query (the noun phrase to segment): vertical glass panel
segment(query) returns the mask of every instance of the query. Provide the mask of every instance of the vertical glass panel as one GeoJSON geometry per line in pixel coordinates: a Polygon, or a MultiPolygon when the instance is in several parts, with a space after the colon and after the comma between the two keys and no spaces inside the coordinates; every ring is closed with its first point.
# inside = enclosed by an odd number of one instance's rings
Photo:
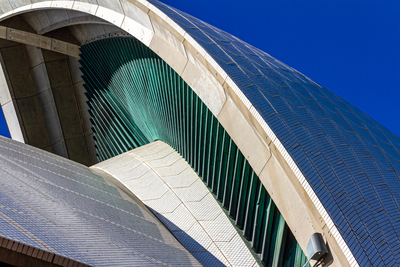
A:
{"type": "Polygon", "coordinates": [[[169,144],[180,153],[199,175],[235,221],[239,229],[243,230],[244,237],[250,241],[256,251],[260,253],[260,261],[264,259],[272,260],[274,263],[287,261],[283,256],[287,250],[296,251],[297,242],[285,243],[285,222],[260,181],[241,152],[222,126],[191,88],[158,56],[134,38],[113,38],[96,41],[82,46],[81,62],[93,126],[96,146],[99,161],[104,160],[156,140],[161,140],[169,144]],[[93,53],[99,50],[103,53],[93,53]]]}

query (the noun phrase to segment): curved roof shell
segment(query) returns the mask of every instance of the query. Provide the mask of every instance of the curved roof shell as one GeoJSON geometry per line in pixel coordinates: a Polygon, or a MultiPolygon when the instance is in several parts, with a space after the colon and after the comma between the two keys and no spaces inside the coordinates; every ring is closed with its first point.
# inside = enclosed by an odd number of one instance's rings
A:
{"type": "MultiPolygon", "coordinates": [[[[400,240],[399,236],[400,222],[400,138],[347,102],[295,70],[280,62],[264,52],[206,23],[157,1],[138,1],[129,5],[124,1],[98,1],[92,3],[81,1],[39,1],[33,4],[14,0],[12,5],[1,2],[4,12],[0,20],[25,12],[42,9],[71,9],[93,15],[125,30],[151,48],[176,70],[193,88],[219,119],[224,120],[222,115],[228,99],[232,99],[246,120],[254,122],[253,130],[261,141],[254,141],[276,149],[281,156],[285,171],[293,174],[297,181],[290,180],[297,191],[300,185],[319,213],[350,264],[363,266],[398,265],[400,260],[400,240]],[[198,85],[199,81],[190,76],[187,70],[191,64],[208,74],[215,87],[207,90],[198,85]],[[167,49],[160,48],[165,42],[167,49]]],[[[249,145],[249,137],[239,137],[237,143],[257,173],[262,173],[267,160],[262,163],[254,155],[258,150],[249,145]]],[[[300,199],[305,199],[299,190],[300,199]]]]}
{"type": "Polygon", "coordinates": [[[94,165],[91,169],[99,169],[109,174],[122,183],[144,203],[171,232],[188,251],[204,266],[262,266],[253,256],[238,232],[229,220],[220,205],[204,183],[180,154],[167,144],[161,141],[155,141],[94,165]]]}
{"type": "Polygon", "coordinates": [[[156,1],[150,1],[171,18],[197,41],[228,74],[271,129],[296,164],[319,199],[361,266],[392,265],[400,264],[398,250],[400,246],[398,229],[400,229],[400,138],[344,100],[300,73],[275,59],[266,53],[210,25],[182,12],[156,1]]]}
{"type": "MultiPolygon", "coordinates": [[[[81,266],[158,266],[162,265],[183,266],[202,266],[172,235],[169,231],[152,213],[146,206],[115,179],[109,175],[94,171],[85,166],[42,150],[1,137],[0,142],[0,173],[1,177],[0,198],[0,219],[1,237],[40,250],[42,254],[31,254],[26,251],[20,253],[64,266],[81,263],[81,266]]],[[[9,262],[19,266],[16,262],[9,262]]]]}

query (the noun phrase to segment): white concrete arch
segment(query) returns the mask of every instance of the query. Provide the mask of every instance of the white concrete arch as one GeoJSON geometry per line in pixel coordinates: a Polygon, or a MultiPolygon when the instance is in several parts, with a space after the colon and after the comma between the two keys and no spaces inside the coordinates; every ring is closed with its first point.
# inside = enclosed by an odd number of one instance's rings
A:
{"type": "MultiPolygon", "coordinates": [[[[322,232],[329,245],[333,258],[332,266],[358,266],[357,262],[335,225],[309,184],[295,163],[274,133],[235,83],[207,52],[186,32],[166,15],[153,5],[144,0],[92,0],[56,1],[0,0],[1,13],[0,21],[28,12],[40,10],[55,9],[67,9],[86,13],[106,21],[127,32],[142,42],[155,52],[175,70],[199,96],[226,129],[261,180],[287,222],[291,230],[304,251],[313,232],[322,232]]],[[[12,128],[15,124],[15,118],[8,117],[7,121],[12,132],[12,128]]],[[[19,139],[18,134],[12,134],[14,139],[19,139]]]]}

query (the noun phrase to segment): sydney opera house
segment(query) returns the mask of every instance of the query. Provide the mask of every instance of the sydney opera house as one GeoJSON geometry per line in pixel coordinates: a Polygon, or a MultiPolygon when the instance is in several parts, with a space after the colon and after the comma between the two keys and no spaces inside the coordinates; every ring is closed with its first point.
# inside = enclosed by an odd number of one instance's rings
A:
{"type": "Polygon", "coordinates": [[[4,266],[195,266],[400,266],[400,138],[350,104],[307,77],[264,52],[221,30],[156,0],[77,0],[73,1],[15,0],[0,0],[0,102],[12,139],[0,138],[0,261],[4,266]]]}

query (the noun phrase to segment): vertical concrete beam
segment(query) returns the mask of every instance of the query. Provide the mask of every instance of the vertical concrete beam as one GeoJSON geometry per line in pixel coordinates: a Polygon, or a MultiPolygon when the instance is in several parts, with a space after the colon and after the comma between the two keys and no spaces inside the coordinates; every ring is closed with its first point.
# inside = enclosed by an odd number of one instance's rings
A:
{"type": "MultiPolygon", "coordinates": [[[[62,131],[69,158],[85,165],[91,165],[92,162],[89,154],[87,142],[85,135],[83,122],[75,89],[70,64],[69,66],[68,56],[48,50],[42,50],[45,65],[57,110],[62,131]]],[[[68,30],[64,29],[60,29],[51,33],[52,34],[47,36],[53,38],[74,44],[78,44],[78,42],[68,30]]]]}
{"type": "Polygon", "coordinates": [[[84,134],[81,125],[81,121],[77,102],[69,68],[67,57],[64,55],[50,51],[43,50],[44,61],[50,84],[62,131],[69,158],[73,160],[84,164],[89,165],[88,155],[86,142],[84,139],[84,134]]]}
{"type": "Polygon", "coordinates": [[[2,63],[2,70],[4,74],[1,78],[0,100],[13,138],[84,164],[88,166],[97,162],[92,134],[89,125],[84,130],[84,119],[90,124],[85,105],[83,81],[79,80],[79,64],[77,59],[70,61],[76,63],[70,67],[68,60],[69,56],[62,54],[68,50],[68,46],[79,48],[79,43],[66,28],[54,31],[46,36],[33,35],[34,30],[19,16],[3,22],[0,28],[0,56],[2,63]],[[8,40],[10,39],[33,45],[26,45],[8,40]],[[92,148],[89,156],[88,142],[92,148]],[[75,76],[71,77],[73,69],[75,76]],[[13,29],[8,28],[11,25],[13,29]]]}
{"type": "MultiPolygon", "coordinates": [[[[2,100],[3,108],[12,138],[25,142],[37,147],[50,151],[51,149],[43,117],[43,113],[37,95],[35,84],[29,67],[30,61],[24,45],[4,39],[0,41],[0,48],[1,60],[3,71],[3,81],[6,80],[7,84],[2,90],[3,94],[8,90],[8,99],[2,100]]],[[[1,23],[3,26],[21,30],[28,33],[35,32],[22,18],[17,16],[1,23]]],[[[2,37],[4,37],[4,27],[2,31],[2,37]]]]}
{"type": "Polygon", "coordinates": [[[89,113],[89,108],[87,104],[86,90],[83,85],[84,85],[84,81],[82,79],[82,74],[80,70],[80,64],[78,59],[72,57],[68,57],[68,61],[76,98],[78,103],[78,107],[80,115],[81,120],[81,124],[83,127],[84,134],[88,150],[90,162],[90,166],[98,163],[93,134],[92,127],[90,120],[91,117],[89,113]]]}
{"type": "Polygon", "coordinates": [[[45,126],[47,131],[51,149],[52,152],[58,155],[68,158],[68,153],[65,144],[60,122],[51,87],[43,57],[42,50],[39,48],[31,46],[26,46],[25,48],[34,85],[35,85],[37,97],[42,110],[45,126]]]}
{"type": "Polygon", "coordinates": [[[29,68],[27,57],[25,52],[24,45],[18,44],[0,39],[0,52],[2,56],[2,67],[5,74],[4,79],[7,77],[8,83],[9,97],[3,107],[7,121],[9,122],[10,134],[18,140],[22,141],[22,135],[25,142],[43,149],[50,150],[50,146],[46,131],[41,108],[36,95],[36,91],[29,68]],[[15,117],[19,118],[18,121],[20,130],[17,129],[15,117]],[[14,123],[10,122],[14,119],[14,123]]]}

